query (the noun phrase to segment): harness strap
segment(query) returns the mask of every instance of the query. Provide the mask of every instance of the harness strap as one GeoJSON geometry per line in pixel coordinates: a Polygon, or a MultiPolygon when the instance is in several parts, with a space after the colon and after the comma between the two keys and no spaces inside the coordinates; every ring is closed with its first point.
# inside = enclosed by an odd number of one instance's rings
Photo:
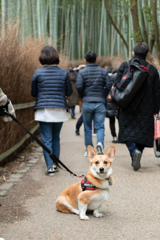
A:
{"type": "Polygon", "coordinates": [[[86,176],[81,182],[82,191],[89,190],[94,190],[98,188],[90,182],[88,180],[86,176]]]}
{"type": "MultiPolygon", "coordinates": [[[[96,190],[97,189],[106,190],[106,188],[99,188],[94,185],[88,180],[86,176],[85,176],[83,180],[81,181],[81,185],[82,191],[89,190],[96,190]]],[[[112,183],[109,178],[104,179],[109,181],[109,184],[111,187],[112,183]]]]}
{"type": "Polygon", "coordinates": [[[82,177],[85,175],[78,175],[74,173],[59,160],[61,159],[59,159],[52,153],[51,152],[38,138],[27,129],[12,115],[5,109],[4,110],[5,114],[9,115],[12,119],[16,122],[31,136],[47,153],[48,151],[48,153],[50,157],[59,168],[63,170],[61,167],[61,166],[72,175],[78,177],[82,177]]]}

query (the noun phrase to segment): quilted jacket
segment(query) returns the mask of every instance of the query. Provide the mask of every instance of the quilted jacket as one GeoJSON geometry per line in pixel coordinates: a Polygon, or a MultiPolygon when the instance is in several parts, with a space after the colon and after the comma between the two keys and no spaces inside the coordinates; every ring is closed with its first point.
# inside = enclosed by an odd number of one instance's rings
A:
{"type": "Polygon", "coordinates": [[[112,86],[111,81],[108,75],[107,70],[104,69],[99,67],[97,64],[93,63],[89,63],[86,67],[78,72],[76,86],[80,97],[83,98],[83,102],[104,103],[105,105],[105,99],[107,96],[112,86]]]}
{"type": "Polygon", "coordinates": [[[34,109],[43,108],[47,108],[51,107],[58,108],[63,108],[67,109],[67,107],[66,96],[70,96],[72,93],[72,88],[69,76],[66,70],[63,69],[56,66],[47,66],[49,67],[44,67],[40,68],[34,72],[32,79],[31,86],[31,95],[36,98],[36,103],[34,109]]]}
{"type": "MultiPolygon", "coordinates": [[[[129,141],[141,144],[145,146],[146,147],[153,147],[154,135],[154,119],[153,115],[159,113],[160,105],[160,84],[159,75],[157,69],[152,65],[150,65],[149,70],[149,76],[148,76],[140,90],[144,93],[144,95],[139,105],[138,104],[138,109],[134,113],[129,110],[129,108],[123,109],[120,110],[119,121],[119,134],[118,141],[122,143],[128,141],[129,141]]],[[[127,62],[123,62],[121,65],[117,74],[116,82],[119,82],[124,72],[128,67],[128,66],[127,62]]],[[[140,58],[140,63],[146,67],[147,67],[148,63],[142,57],[138,56],[135,56],[140,58]]]]}

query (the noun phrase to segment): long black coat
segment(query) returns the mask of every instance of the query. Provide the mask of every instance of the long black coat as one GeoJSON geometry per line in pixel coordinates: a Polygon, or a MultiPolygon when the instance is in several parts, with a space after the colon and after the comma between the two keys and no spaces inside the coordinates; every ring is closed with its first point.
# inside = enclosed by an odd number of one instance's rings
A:
{"type": "MultiPolygon", "coordinates": [[[[109,100],[109,94],[106,99],[106,117],[110,118],[111,117],[118,117],[119,112],[119,108],[116,104],[109,100]]],[[[115,82],[116,76],[118,74],[114,73],[116,74],[112,74],[112,76],[110,77],[112,84],[113,86],[114,84],[114,80],[115,82]]]]}
{"type": "MultiPolygon", "coordinates": [[[[157,69],[152,65],[150,65],[149,70],[149,76],[148,76],[140,90],[140,91],[144,91],[144,95],[140,103],[136,112],[132,113],[129,109],[130,108],[122,109],[120,110],[119,121],[119,134],[118,141],[122,143],[129,141],[137,143],[142,144],[147,147],[153,147],[154,135],[154,119],[153,115],[159,113],[160,105],[160,84],[159,75],[157,69]]],[[[120,81],[122,76],[124,72],[128,67],[128,66],[127,62],[123,62],[120,67],[118,71],[116,80],[115,84],[120,81]]],[[[141,65],[147,66],[149,64],[141,57],[139,57],[141,65]]]]}

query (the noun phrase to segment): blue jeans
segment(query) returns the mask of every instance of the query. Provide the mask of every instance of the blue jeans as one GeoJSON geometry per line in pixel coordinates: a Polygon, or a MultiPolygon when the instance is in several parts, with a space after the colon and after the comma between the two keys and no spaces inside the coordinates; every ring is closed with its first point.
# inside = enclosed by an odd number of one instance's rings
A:
{"type": "Polygon", "coordinates": [[[71,107],[71,116],[75,116],[75,106],[71,106],[70,109],[71,107]]]}
{"type": "Polygon", "coordinates": [[[126,145],[129,151],[131,158],[132,156],[132,155],[134,151],[134,150],[138,150],[142,152],[143,152],[145,146],[141,144],[139,144],[132,142],[126,142],[126,145]]]}
{"type": "MultiPolygon", "coordinates": [[[[40,131],[43,144],[58,158],[59,158],[60,152],[60,133],[63,123],[63,122],[54,123],[46,122],[39,122],[40,124],[40,131]]],[[[50,157],[48,153],[44,150],[43,151],[43,152],[45,160],[47,167],[52,167],[52,166],[54,163],[52,159],[50,157]]]]}
{"type": "Polygon", "coordinates": [[[83,102],[82,106],[83,118],[84,125],[85,139],[85,145],[86,147],[89,145],[93,146],[92,137],[92,122],[94,118],[94,127],[97,133],[97,143],[100,142],[104,145],[104,130],[105,132],[104,124],[106,113],[106,111],[105,104],[101,103],[95,103],[83,102]]]}

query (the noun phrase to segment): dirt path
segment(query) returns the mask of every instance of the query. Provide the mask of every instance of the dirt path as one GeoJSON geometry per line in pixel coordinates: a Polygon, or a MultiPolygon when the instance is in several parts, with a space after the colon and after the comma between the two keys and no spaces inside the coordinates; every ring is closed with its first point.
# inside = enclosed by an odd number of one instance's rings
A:
{"type": "MultiPolygon", "coordinates": [[[[142,159],[142,167],[138,172],[134,172],[131,167],[129,154],[124,144],[116,144],[116,158],[113,167],[115,181],[110,190],[110,198],[106,203],[102,205],[101,210],[106,215],[102,218],[96,218],[89,214],[89,221],[81,221],[78,216],[73,214],[63,214],[56,211],[55,202],[61,191],[69,185],[80,180],[75,177],[73,179],[68,172],[60,170],[54,177],[49,177],[44,174],[45,170],[45,165],[42,154],[41,148],[37,147],[32,154],[33,159],[38,156],[39,160],[34,164],[5,196],[0,198],[0,237],[6,240],[92,240],[97,239],[101,240],[105,239],[118,240],[156,240],[160,239],[160,229],[159,231],[160,222],[160,159],[154,158],[153,149],[145,149],[142,159]]],[[[61,135],[61,155],[60,159],[72,170],[78,174],[86,174],[89,167],[89,162],[84,156],[84,141],[83,126],[80,132],[81,136],[75,136],[74,132],[74,128],[76,120],[71,119],[64,124],[61,135]]],[[[106,118],[105,145],[106,150],[111,144],[112,139],[108,127],[108,121],[106,118]]],[[[97,137],[93,137],[95,142],[97,137]]]]}

